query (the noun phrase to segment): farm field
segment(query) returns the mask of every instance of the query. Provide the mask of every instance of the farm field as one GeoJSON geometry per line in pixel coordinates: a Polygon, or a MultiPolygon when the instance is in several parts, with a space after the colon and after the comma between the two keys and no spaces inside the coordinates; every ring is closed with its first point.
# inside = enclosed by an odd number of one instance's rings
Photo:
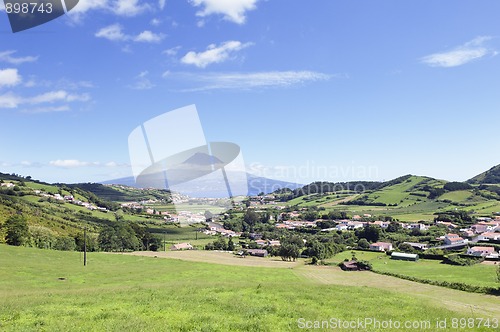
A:
{"type": "MultiPolygon", "coordinates": [[[[392,260],[388,256],[383,253],[356,251],[355,254],[358,260],[366,260],[371,262],[374,269],[383,272],[389,272],[424,279],[439,281],[457,282],[480,286],[491,287],[498,287],[496,280],[496,265],[478,264],[471,266],[454,266],[446,264],[441,264],[441,261],[421,259],[417,262],[412,262],[392,260]]],[[[341,262],[345,259],[351,259],[351,251],[347,251],[335,256],[331,261],[337,263],[341,262]]]]}
{"type": "MultiPolygon", "coordinates": [[[[96,253],[90,253],[88,267],[82,267],[81,254],[76,252],[60,252],[0,245],[0,295],[2,302],[0,309],[0,330],[5,331],[146,331],[299,331],[298,322],[300,318],[310,321],[323,321],[332,318],[347,320],[370,317],[380,320],[427,322],[434,324],[436,320],[470,317],[499,317],[500,307],[497,298],[476,294],[464,297],[461,292],[427,285],[419,285],[406,281],[369,273],[347,274],[335,268],[298,265],[293,268],[268,268],[256,266],[231,266],[179,260],[96,253]],[[391,285],[384,289],[380,285],[391,285]]],[[[391,329],[374,328],[369,331],[386,331],[391,329]]],[[[442,331],[457,330],[449,328],[442,331]]],[[[492,330],[485,328],[476,330],[492,330]]]]}

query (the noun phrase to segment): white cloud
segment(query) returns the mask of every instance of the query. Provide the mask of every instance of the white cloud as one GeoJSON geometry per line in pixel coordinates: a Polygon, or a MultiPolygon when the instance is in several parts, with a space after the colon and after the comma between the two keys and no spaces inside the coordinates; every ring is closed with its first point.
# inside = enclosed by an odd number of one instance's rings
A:
{"type": "Polygon", "coordinates": [[[157,18],[153,18],[150,22],[150,24],[154,26],[158,26],[161,25],[162,21],[161,20],[157,18]]]}
{"type": "Polygon", "coordinates": [[[112,13],[118,16],[123,16],[127,17],[136,16],[152,9],[151,5],[147,3],[140,2],[137,0],[86,0],[84,1],[80,1],[74,9],[68,13],[71,18],[76,21],[80,21],[83,15],[90,11],[104,11],[112,13]]]}
{"type": "Polygon", "coordinates": [[[225,20],[231,21],[238,24],[244,24],[246,20],[246,16],[245,15],[247,11],[253,10],[256,8],[256,4],[258,0],[190,0],[191,4],[196,7],[203,6],[202,10],[199,11],[195,14],[200,17],[205,17],[214,14],[222,15],[225,20]]]}
{"type": "Polygon", "coordinates": [[[69,15],[80,15],[87,12],[87,11],[94,10],[100,10],[109,8],[109,1],[107,0],[87,0],[83,1],[79,1],[78,5],[72,10],[69,13],[69,15]]]}
{"type": "Polygon", "coordinates": [[[91,162],[81,161],[73,159],[68,159],[70,160],[57,160],[51,161],[50,160],[49,165],[57,167],[68,168],[73,168],[89,166],[97,166],[100,164],[97,162],[91,162]]]}
{"type": "Polygon", "coordinates": [[[144,12],[151,9],[150,5],[142,3],[140,4],[138,0],[117,0],[113,2],[112,11],[116,14],[120,16],[135,16],[144,12]]]}
{"type": "Polygon", "coordinates": [[[215,63],[220,63],[225,61],[229,59],[231,54],[235,52],[239,51],[254,44],[250,43],[246,43],[244,44],[239,41],[227,41],[217,46],[214,44],[209,45],[206,51],[201,52],[197,53],[193,51],[189,52],[181,58],[181,62],[185,64],[195,65],[200,68],[204,68],[209,65],[215,63]]]}
{"type": "Polygon", "coordinates": [[[272,71],[268,72],[242,73],[211,73],[201,74],[181,73],[173,74],[169,72],[163,74],[163,78],[170,78],[183,80],[196,87],[182,90],[185,91],[198,91],[222,89],[234,89],[247,90],[259,88],[271,88],[288,87],[313,82],[328,80],[335,76],[322,73],[309,71],[272,71]]]}
{"type": "Polygon", "coordinates": [[[161,53],[165,54],[169,56],[176,56],[178,52],[181,48],[181,46],[178,46],[171,48],[164,51],[161,53]]]}
{"type": "MultiPolygon", "coordinates": [[[[34,105],[62,102],[88,102],[91,98],[87,93],[79,94],[71,94],[64,90],[59,90],[57,91],[52,91],[37,95],[33,97],[22,97],[11,92],[5,94],[0,96],[0,108],[16,108],[23,104],[34,105]]],[[[53,108],[42,108],[33,110],[24,110],[23,113],[35,113],[48,112],[49,110],[58,111],[67,110],[62,108],[64,105],[60,106],[56,106],[53,108]]]]}
{"type": "Polygon", "coordinates": [[[18,74],[18,70],[13,68],[9,68],[7,69],[3,69],[5,70],[0,69],[0,88],[5,87],[10,87],[15,86],[21,83],[22,79],[20,75],[18,74]]]}
{"type": "Polygon", "coordinates": [[[91,167],[107,167],[112,168],[128,166],[129,168],[129,165],[125,163],[120,163],[113,161],[103,163],[105,162],[93,161],[95,162],[82,161],[75,159],[59,159],[57,160],[49,161],[49,165],[51,166],[63,168],[68,168],[91,167]]]}
{"type": "Polygon", "coordinates": [[[108,26],[101,29],[95,34],[95,37],[109,39],[107,40],[116,41],[124,41],[129,39],[129,36],[125,35],[122,30],[123,29],[121,25],[119,24],[115,24],[108,26]]]}
{"type": "Polygon", "coordinates": [[[36,61],[39,57],[32,56],[18,57],[14,57],[13,54],[17,52],[13,50],[6,50],[8,51],[0,52],[0,61],[7,62],[14,65],[18,65],[27,62],[32,62],[36,61]]]}
{"type": "Polygon", "coordinates": [[[41,107],[26,109],[21,111],[21,113],[33,114],[46,113],[63,112],[70,111],[70,109],[69,105],[64,105],[60,106],[55,106],[41,107]]]}
{"type": "Polygon", "coordinates": [[[126,41],[131,40],[136,42],[155,43],[159,43],[165,36],[162,34],[156,34],[148,30],[142,32],[135,36],[130,35],[123,33],[123,27],[119,24],[112,24],[112,25],[102,28],[97,32],[95,33],[95,37],[107,39],[111,41],[126,41]]]}
{"type": "Polygon", "coordinates": [[[129,88],[140,90],[145,90],[153,88],[155,86],[148,78],[149,72],[147,71],[143,71],[137,76],[136,77],[136,82],[129,88]]]}
{"type": "Polygon", "coordinates": [[[165,36],[162,34],[156,34],[148,30],[142,32],[133,39],[134,41],[138,42],[155,43],[159,43],[165,36]]]}
{"type": "Polygon", "coordinates": [[[166,4],[166,0],[159,0],[158,3],[159,8],[162,10],[164,9],[166,4]]]}
{"type": "Polygon", "coordinates": [[[463,65],[488,55],[495,56],[497,52],[484,46],[484,43],[493,38],[488,36],[480,36],[464,44],[449,51],[440,53],[435,53],[424,57],[419,60],[424,63],[432,67],[454,67],[463,65]]]}
{"type": "Polygon", "coordinates": [[[21,102],[22,101],[20,97],[11,92],[2,95],[0,95],[0,108],[17,108],[17,107],[21,102]]]}

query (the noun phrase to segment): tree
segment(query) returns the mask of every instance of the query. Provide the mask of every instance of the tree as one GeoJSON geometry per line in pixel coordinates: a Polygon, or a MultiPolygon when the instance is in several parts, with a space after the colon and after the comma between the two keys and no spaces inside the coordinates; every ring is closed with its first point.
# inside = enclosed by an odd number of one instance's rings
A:
{"type": "Polygon", "coordinates": [[[57,237],[53,247],[55,250],[70,251],[74,251],[76,247],[75,239],[73,237],[67,236],[57,237]]]}
{"type": "Polygon", "coordinates": [[[391,221],[387,228],[387,232],[398,232],[402,230],[402,227],[400,223],[393,221],[391,221]]]}
{"type": "Polygon", "coordinates": [[[140,241],[138,240],[133,228],[129,224],[119,223],[115,223],[103,229],[100,233],[98,239],[99,246],[102,250],[107,251],[115,251],[136,250],[140,248],[140,241]]]}
{"type": "Polygon", "coordinates": [[[6,230],[6,235],[5,239],[7,244],[11,245],[20,246],[27,244],[29,240],[29,229],[28,225],[27,220],[24,216],[20,215],[16,215],[9,217],[6,221],[3,226],[6,230]]]}
{"type": "Polygon", "coordinates": [[[231,237],[230,237],[227,244],[227,250],[230,251],[234,251],[235,249],[235,247],[231,237]]]}
{"type": "Polygon", "coordinates": [[[40,226],[30,226],[29,229],[31,244],[33,246],[40,249],[51,249],[56,240],[55,233],[50,229],[46,227],[40,226]]]}
{"type": "Polygon", "coordinates": [[[301,250],[303,246],[303,240],[297,235],[290,235],[292,236],[285,237],[281,239],[281,245],[279,250],[279,254],[283,261],[295,261],[299,256],[301,250]]]}
{"type": "Polygon", "coordinates": [[[362,229],[355,232],[359,239],[364,238],[370,242],[377,242],[379,239],[380,235],[380,231],[379,227],[371,225],[368,225],[362,229]]]}
{"type": "Polygon", "coordinates": [[[362,249],[368,249],[370,248],[370,244],[369,243],[365,238],[361,238],[358,242],[358,247],[362,249]]]}

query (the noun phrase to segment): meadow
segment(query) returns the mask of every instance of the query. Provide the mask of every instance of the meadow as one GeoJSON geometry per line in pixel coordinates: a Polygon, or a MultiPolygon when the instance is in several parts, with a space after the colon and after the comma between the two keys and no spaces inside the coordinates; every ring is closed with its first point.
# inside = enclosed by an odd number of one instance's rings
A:
{"type": "MultiPolygon", "coordinates": [[[[393,260],[384,253],[355,251],[355,255],[358,260],[365,260],[371,262],[374,269],[378,271],[394,273],[423,279],[439,281],[458,282],[472,285],[488,287],[498,287],[499,285],[496,279],[496,265],[477,264],[472,266],[455,266],[446,264],[442,264],[440,260],[431,260],[421,259],[417,262],[413,262],[393,260]]],[[[352,257],[351,251],[347,251],[335,256],[331,261],[337,263],[352,257]]]]}
{"type": "MultiPolygon", "coordinates": [[[[461,292],[445,289],[428,285],[416,286],[438,296],[417,296],[407,287],[413,283],[371,273],[350,274],[333,268],[304,266],[284,268],[273,268],[223,265],[168,259],[99,253],[90,253],[88,266],[83,267],[81,252],[62,252],[0,245],[0,330],[5,331],[289,331],[300,330],[298,322],[301,317],[308,322],[323,321],[335,318],[347,321],[372,317],[378,320],[435,322],[439,320],[468,317],[472,315],[467,306],[444,306],[440,299],[446,296],[455,296],[461,292]],[[394,280],[395,288],[367,287],[364,281],[386,285],[388,280],[394,280]],[[360,286],[348,284],[357,279],[360,286]],[[398,290],[397,285],[402,285],[407,291],[398,290]]],[[[500,312],[495,298],[472,293],[470,301],[476,305],[479,300],[494,309],[493,313],[500,312]]],[[[475,313],[473,317],[492,318],[492,312],[475,313]]],[[[369,328],[370,331],[393,330],[381,328],[369,328]]],[[[442,331],[457,331],[450,326],[442,331]]],[[[475,330],[491,331],[488,327],[475,330]]],[[[465,300],[457,297],[456,304],[465,300]]]]}

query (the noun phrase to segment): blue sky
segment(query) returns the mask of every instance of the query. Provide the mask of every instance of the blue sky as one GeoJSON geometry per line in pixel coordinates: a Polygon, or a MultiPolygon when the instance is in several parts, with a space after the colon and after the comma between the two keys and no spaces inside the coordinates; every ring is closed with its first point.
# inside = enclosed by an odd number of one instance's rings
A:
{"type": "Polygon", "coordinates": [[[11,32],[5,11],[0,11],[0,171],[28,175],[50,182],[100,181],[131,175],[127,138],[131,131],[140,124],[162,113],[191,104],[197,105],[207,141],[226,141],[240,144],[249,171],[260,175],[304,183],[316,180],[386,180],[409,173],[451,180],[464,180],[500,163],[497,125],[500,121],[500,26],[498,1],[414,1],[196,0],[154,1],[124,0],[80,0],[78,6],[67,15],[41,26],[15,34],[11,32]]]}

